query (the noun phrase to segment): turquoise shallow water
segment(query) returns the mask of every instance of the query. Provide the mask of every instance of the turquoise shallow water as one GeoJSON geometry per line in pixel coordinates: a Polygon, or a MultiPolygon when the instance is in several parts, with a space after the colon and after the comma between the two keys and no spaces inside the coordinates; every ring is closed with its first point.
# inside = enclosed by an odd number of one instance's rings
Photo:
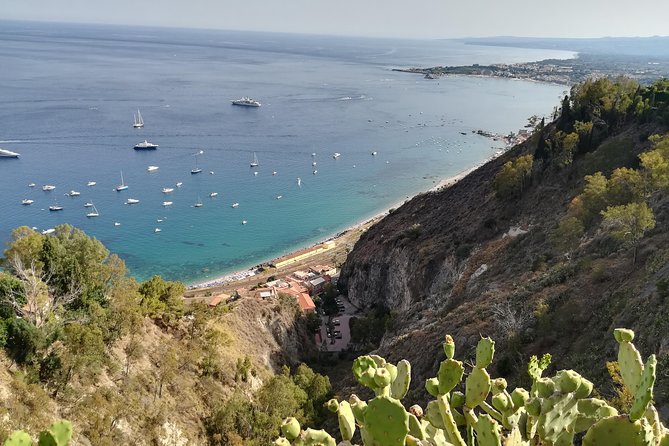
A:
{"type": "Polygon", "coordinates": [[[565,52],[469,46],[447,41],[401,41],[233,32],[55,25],[0,22],[0,118],[0,147],[22,153],[20,160],[0,160],[0,240],[8,241],[11,229],[24,224],[42,229],[69,222],[101,240],[110,250],[120,255],[138,280],[157,274],[191,283],[238,270],[323,239],[493,155],[496,143],[471,133],[475,128],[504,133],[521,129],[529,115],[550,113],[565,87],[512,80],[455,77],[433,80],[389,70],[398,67],[522,61],[571,56],[565,52]],[[264,105],[256,109],[231,106],[230,100],[247,95],[259,99],[264,105]],[[161,145],[157,151],[137,152],[132,145],[145,139],[161,145]],[[133,112],[140,108],[146,124],[143,129],[132,129],[133,112]],[[84,202],[93,200],[101,216],[87,220],[84,202]],[[190,175],[198,150],[205,151],[197,160],[204,173],[190,175]],[[129,190],[114,192],[122,170],[129,190]],[[66,208],[57,214],[46,210],[55,201],[66,208]],[[248,165],[256,151],[261,166],[253,170],[248,165]],[[82,192],[78,198],[63,196],[71,188],[82,192]],[[42,184],[55,184],[55,192],[42,192],[42,184]],[[140,199],[139,205],[124,205],[128,197],[140,199]],[[33,206],[20,206],[23,198],[35,199],[33,206]],[[145,171],[150,164],[161,167],[155,174],[145,171]],[[160,191],[165,187],[176,188],[168,197],[160,191]],[[166,199],[175,203],[167,209],[161,205],[166,199]],[[200,197],[203,208],[191,207],[200,197]],[[85,187],[90,179],[97,182],[96,187],[85,187]]]}

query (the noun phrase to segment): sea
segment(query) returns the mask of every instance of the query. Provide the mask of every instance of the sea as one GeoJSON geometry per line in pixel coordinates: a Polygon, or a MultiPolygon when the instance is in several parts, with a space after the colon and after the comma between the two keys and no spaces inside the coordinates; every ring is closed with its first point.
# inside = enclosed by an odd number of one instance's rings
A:
{"type": "Polygon", "coordinates": [[[550,115],[567,87],[527,81],[457,76],[432,80],[392,68],[522,62],[553,58],[572,58],[573,52],[478,46],[447,40],[403,40],[228,31],[18,22],[0,22],[0,147],[20,153],[20,159],[0,159],[0,242],[7,243],[14,228],[24,225],[44,231],[66,222],[97,238],[125,261],[131,275],[142,281],[154,275],[193,284],[244,269],[327,238],[491,157],[503,144],[473,133],[477,129],[504,134],[522,129],[531,115],[550,115]],[[230,102],[246,95],[263,103],[257,108],[234,106],[230,102]],[[145,140],[160,145],[156,151],[137,151],[133,145],[145,140]],[[133,115],[140,109],[146,126],[133,129],[133,115]],[[100,217],[87,219],[85,203],[93,203],[100,217]],[[49,212],[51,205],[63,206],[63,211],[49,212]],[[128,189],[116,192],[122,178],[128,189]],[[126,205],[127,198],[139,199],[139,204],[126,205]],[[34,199],[32,206],[21,205],[23,199],[34,199]],[[57,187],[51,192],[41,190],[46,184],[57,187]],[[249,167],[255,153],[259,167],[249,167]],[[149,165],[160,168],[148,173],[149,165]],[[203,173],[190,173],[197,166],[203,173]]]}

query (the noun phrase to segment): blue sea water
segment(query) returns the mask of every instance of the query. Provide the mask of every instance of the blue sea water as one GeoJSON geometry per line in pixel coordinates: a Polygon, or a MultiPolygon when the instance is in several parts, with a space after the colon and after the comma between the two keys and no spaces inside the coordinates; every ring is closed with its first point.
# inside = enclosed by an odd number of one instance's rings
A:
{"type": "Polygon", "coordinates": [[[0,159],[0,241],[8,242],[12,229],[23,224],[43,230],[66,222],[83,229],[125,260],[133,276],[143,280],[155,274],[192,283],[247,267],[325,238],[491,156],[500,145],[470,132],[476,129],[505,133],[521,129],[530,115],[550,113],[564,90],[563,86],[498,79],[455,77],[427,80],[417,75],[390,71],[397,67],[526,61],[573,56],[568,52],[476,46],[449,41],[370,39],[240,32],[0,22],[0,147],[21,153],[19,160],[0,159]],[[229,100],[248,95],[263,102],[260,108],[233,107],[229,100]],[[160,145],[157,151],[134,151],[133,145],[145,139],[160,145]],[[92,200],[101,216],[88,220],[83,204],[92,200]],[[146,127],[133,130],[133,113],[140,108],[146,127]],[[115,192],[122,170],[128,190],[115,192]],[[261,165],[254,170],[248,166],[255,152],[261,165]],[[48,206],[58,202],[65,210],[49,213],[48,206]],[[205,172],[191,175],[199,151],[197,163],[205,172]],[[42,192],[43,184],[55,184],[56,191],[42,192]],[[78,198],[63,195],[71,189],[82,192],[78,198]],[[140,205],[125,205],[128,197],[140,199],[140,205]],[[35,199],[33,206],[21,206],[23,198],[35,199]],[[146,172],[149,164],[161,167],[155,174],[146,172]],[[162,193],[164,186],[176,189],[170,196],[162,193]],[[172,207],[162,207],[164,200],[174,201],[172,207]],[[204,207],[192,207],[200,198],[204,207]]]}

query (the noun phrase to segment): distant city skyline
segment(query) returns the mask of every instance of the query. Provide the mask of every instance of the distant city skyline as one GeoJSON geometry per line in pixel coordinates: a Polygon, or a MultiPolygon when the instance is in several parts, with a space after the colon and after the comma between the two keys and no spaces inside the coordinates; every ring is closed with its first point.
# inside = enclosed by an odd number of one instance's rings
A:
{"type": "Polygon", "coordinates": [[[669,33],[666,20],[669,15],[669,2],[662,0],[638,0],[633,3],[621,0],[565,0],[550,2],[519,0],[481,0],[477,1],[427,0],[340,0],[327,2],[322,0],[195,0],[188,2],[177,0],[117,0],[110,2],[92,0],[3,0],[1,19],[40,21],[196,28],[380,37],[421,38],[443,38],[505,36],[544,37],[619,37],[665,35],[669,33]]]}

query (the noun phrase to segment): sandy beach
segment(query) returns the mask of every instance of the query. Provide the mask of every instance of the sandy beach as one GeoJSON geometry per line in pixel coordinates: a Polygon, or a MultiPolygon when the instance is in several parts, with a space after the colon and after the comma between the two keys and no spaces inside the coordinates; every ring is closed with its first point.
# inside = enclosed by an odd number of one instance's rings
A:
{"type": "MultiPolygon", "coordinates": [[[[228,274],[206,281],[189,285],[184,297],[191,299],[204,298],[219,293],[230,293],[239,288],[243,288],[267,281],[270,276],[286,276],[293,272],[315,264],[329,264],[338,267],[345,261],[346,257],[362,234],[370,227],[386,216],[390,210],[395,209],[413,197],[398,202],[370,218],[365,219],[340,232],[311,245],[311,247],[330,241],[335,241],[336,247],[326,252],[320,253],[282,268],[266,267],[273,259],[269,259],[258,266],[228,274]],[[261,272],[260,268],[261,265],[265,266],[261,272]]],[[[480,163],[455,175],[443,179],[431,188],[424,192],[420,192],[416,195],[437,191],[451,186],[485,163],[499,155],[497,154],[480,163]]],[[[287,256],[309,247],[302,247],[285,255],[287,256]]]]}

